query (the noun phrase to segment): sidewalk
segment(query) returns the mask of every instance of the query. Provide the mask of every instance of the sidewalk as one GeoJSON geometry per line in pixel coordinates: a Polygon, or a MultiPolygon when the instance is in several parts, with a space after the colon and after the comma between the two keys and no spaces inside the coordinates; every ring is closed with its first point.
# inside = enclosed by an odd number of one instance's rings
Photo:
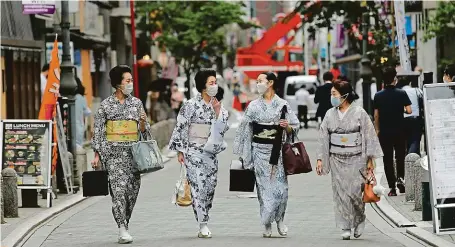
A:
{"type": "MultiPolygon", "coordinates": [[[[46,208],[46,199],[41,199],[41,195],[39,195],[38,202],[39,208],[21,208],[21,195],[20,197],[21,190],[18,190],[19,208],[18,210],[19,218],[5,218],[6,223],[1,225],[1,247],[12,247],[23,240],[27,235],[34,231],[37,226],[64,211],[78,204],[87,199],[83,197],[82,187],[79,192],[75,194],[58,194],[56,199],[52,199],[52,208],[46,208]]],[[[86,148],[87,154],[87,170],[91,170],[91,161],[94,157],[94,151],[90,148],[86,148]]],[[[168,156],[172,157],[173,155],[166,148],[162,150],[164,162],[166,163],[170,160],[168,156]]]]}
{"type": "MultiPolygon", "coordinates": [[[[406,202],[405,193],[394,197],[383,196],[377,206],[397,227],[407,227],[406,232],[423,241],[434,246],[455,246],[455,235],[436,235],[433,231],[433,221],[422,221],[422,211],[414,211],[414,202],[406,202]]],[[[381,166],[375,170],[381,175],[376,177],[386,189],[388,186],[385,175],[382,175],[383,171],[383,166],[381,161],[381,166]]]]}

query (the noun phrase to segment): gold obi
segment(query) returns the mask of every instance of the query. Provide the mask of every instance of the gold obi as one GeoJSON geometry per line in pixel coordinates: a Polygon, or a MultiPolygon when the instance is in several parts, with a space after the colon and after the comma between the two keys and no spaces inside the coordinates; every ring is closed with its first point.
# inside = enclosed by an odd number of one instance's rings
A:
{"type": "Polygon", "coordinates": [[[136,121],[132,120],[108,120],[106,124],[106,131],[107,141],[114,142],[119,142],[138,141],[138,126],[136,121]]]}

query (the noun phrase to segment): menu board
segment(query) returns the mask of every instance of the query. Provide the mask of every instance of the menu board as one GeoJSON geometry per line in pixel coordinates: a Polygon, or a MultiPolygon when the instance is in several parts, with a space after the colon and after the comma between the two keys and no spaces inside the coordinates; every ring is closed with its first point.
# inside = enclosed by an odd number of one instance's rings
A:
{"type": "Polygon", "coordinates": [[[49,188],[50,184],[51,160],[50,154],[51,144],[51,121],[43,120],[2,120],[1,124],[2,132],[1,140],[2,162],[2,169],[9,167],[15,170],[17,174],[17,180],[18,186],[24,186],[42,188],[49,188]]]}

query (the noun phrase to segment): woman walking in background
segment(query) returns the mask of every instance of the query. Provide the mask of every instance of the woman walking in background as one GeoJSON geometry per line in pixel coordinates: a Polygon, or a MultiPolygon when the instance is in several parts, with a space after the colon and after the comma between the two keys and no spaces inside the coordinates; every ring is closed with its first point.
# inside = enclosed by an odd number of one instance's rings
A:
{"type": "Polygon", "coordinates": [[[177,122],[171,137],[169,144],[169,150],[178,151],[178,160],[181,164],[186,166],[187,172],[187,178],[191,188],[192,204],[196,219],[200,225],[198,236],[200,238],[210,238],[212,235],[207,225],[217,182],[218,163],[217,154],[225,150],[227,146],[223,139],[224,135],[228,129],[228,113],[216,98],[218,91],[218,87],[216,79],[216,72],[211,69],[203,69],[195,75],[196,88],[199,93],[193,98],[185,102],[180,111],[177,117],[177,122]]]}
{"type": "Polygon", "coordinates": [[[350,105],[359,97],[354,92],[351,85],[345,81],[338,81],[333,83],[333,87],[331,91],[331,102],[334,107],[328,110],[320,128],[319,143],[317,154],[317,166],[316,170],[319,175],[327,175],[331,170],[332,185],[336,226],[342,229],[342,238],[349,241],[351,234],[351,229],[354,229],[354,237],[358,238],[362,235],[365,225],[365,204],[363,200],[361,187],[364,180],[360,172],[366,168],[374,170],[373,161],[383,156],[382,150],[372,122],[368,115],[361,106],[350,105]]]}
{"type": "Polygon", "coordinates": [[[298,118],[292,111],[288,103],[275,94],[275,90],[278,80],[275,74],[271,72],[267,72],[259,75],[257,79],[257,85],[258,93],[262,95],[257,99],[251,102],[247,108],[243,119],[237,131],[234,143],[234,153],[240,156],[244,163],[244,168],[254,170],[256,181],[256,186],[260,208],[261,222],[264,226],[264,230],[263,237],[271,238],[272,232],[272,223],[276,221],[279,235],[287,236],[288,229],[284,223],[284,218],[287,205],[288,195],[288,182],[284,169],[280,152],[277,164],[270,164],[273,144],[278,128],[284,128],[288,136],[297,134],[300,124],[298,118]],[[287,108],[286,119],[280,119],[283,107],[287,108]]]}
{"type": "Polygon", "coordinates": [[[146,134],[150,132],[150,127],[147,121],[147,117],[141,101],[137,98],[131,95],[133,88],[133,79],[131,73],[131,69],[125,65],[120,65],[111,69],[109,73],[112,85],[116,90],[113,94],[101,102],[100,106],[95,116],[94,133],[92,141],[92,146],[95,152],[95,158],[91,164],[96,169],[99,165],[100,161],[108,173],[110,192],[112,199],[112,212],[119,229],[118,243],[130,243],[134,240],[128,232],[128,226],[139,191],[141,182],[140,175],[133,173],[133,158],[131,146],[138,141],[140,133],[146,140],[152,137],[146,134]]]}
{"type": "Polygon", "coordinates": [[[86,118],[91,115],[91,111],[87,104],[87,102],[85,96],[85,88],[82,84],[81,80],[77,77],[76,78],[77,88],[76,92],[75,101],[76,114],[75,112],[76,118],[76,144],[82,148],[83,145],[85,140],[85,118],[86,118]]]}

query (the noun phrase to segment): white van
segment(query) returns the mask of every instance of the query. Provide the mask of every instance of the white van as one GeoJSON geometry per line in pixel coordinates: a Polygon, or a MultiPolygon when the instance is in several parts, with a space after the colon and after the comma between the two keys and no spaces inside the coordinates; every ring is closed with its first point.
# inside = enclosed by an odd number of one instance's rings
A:
{"type": "Polygon", "coordinates": [[[306,89],[310,94],[310,101],[311,105],[308,106],[308,119],[315,118],[316,114],[317,106],[314,102],[314,98],[316,90],[320,83],[319,82],[317,76],[311,75],[299,75],[297,76],[290,76],[286,78],[284,88],[284,98],[290,105],[293,111],[297,114],[298,112],[298,105],[296,101],[295,94],[300,88],[304,84],[306,85],[306,89]]]}

